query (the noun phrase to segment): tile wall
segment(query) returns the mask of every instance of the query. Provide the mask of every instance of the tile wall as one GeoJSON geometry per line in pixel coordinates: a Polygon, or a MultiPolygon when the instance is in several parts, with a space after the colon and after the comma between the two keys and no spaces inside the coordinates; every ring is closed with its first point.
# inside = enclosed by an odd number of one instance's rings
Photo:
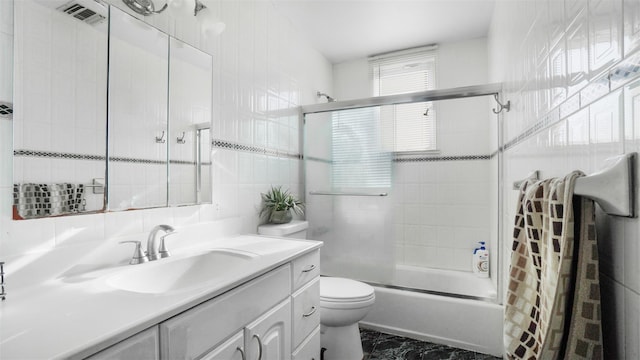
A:
{"type": "MultiPolygon", "coordinates": [[[[213,223],[212,236],[222,233],[256,233],[259,193],[267,190],[270,185],[282,185],[297,193],[300,189],[299,130],[297,111],[290,109],[298,105],[317,103],[316,90],[326,91],[332,88],[331,64],[307,43],[271,3],[262,1],[206,1],[207,5],[226,26],[226,30],[218,36],[202,34],[195,22],[170,18],[166,15],[146,19],[150,23],[211,54],[214,66],[213,123],[213,137],[217,144],[212,151],[213,204],[197,206],[176,207],[21,221],[11,221],[12,175],[11,121],[0,120],[1,149],[0,162],[2,169],[0,180],[0,259],[7,262],[7,283],[11,282],[12,275],[26,269],[43,277],[55,271],[61,264],[45,269],[34,267],[34,260],[54,260],[57,254],[74,248],[91,249],[103,248],[105,244],[119,250],[114,241],[124,238],[142,239],[155,224],[164,223],[179,226],[213,223]]],[[[6,17],[8,1],[1,1],[0,20],[6,17]]],[[[122,256],[130,255],[130,249],[122,247],[122,256]]],[[[119,1],[111,2],[121,7],[119,1]]],[[[14,288],[21,285],[12,282],[14,288]]]]}
{"type": "MultiPolygon", "coordinates": [[[[613,155],[639,151],[636,79],[640,62],[638,24],[640,5],[637,1],[618,0],[590,1],[538,1],[497,2],[489,38],[490,76],[493,82],[505,82],[505,99],[511,100],[512,108],[503,118],[505,131],[504,212],[503,220],[505,239],[502,255],[508,260],[517,193],[510,184],[527,176],[530,171],[540,170],[543,178],[562,176],[577,168],[588,174],[600,169],[605,159],[613,155]]],[[[605,341],[605,359],[638,359],[640,355],[640,271],[639,219],[613,217],[597,212],[603,322],[605,341]]],[[[640,198],[636,184],[636,202],[640,198]]]]}

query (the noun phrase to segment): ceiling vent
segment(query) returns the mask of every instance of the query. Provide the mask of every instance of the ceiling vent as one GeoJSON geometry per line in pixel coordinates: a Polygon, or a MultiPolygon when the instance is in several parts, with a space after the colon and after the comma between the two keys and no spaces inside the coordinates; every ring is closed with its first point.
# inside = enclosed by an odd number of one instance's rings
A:
{"type": "Polygon", "coordinates": [[[79,20],[92,25],[100,23],[106,19],[106,8],[97,2],[92,0],[73,0],[59,7],[57,9],[79,20]]]}

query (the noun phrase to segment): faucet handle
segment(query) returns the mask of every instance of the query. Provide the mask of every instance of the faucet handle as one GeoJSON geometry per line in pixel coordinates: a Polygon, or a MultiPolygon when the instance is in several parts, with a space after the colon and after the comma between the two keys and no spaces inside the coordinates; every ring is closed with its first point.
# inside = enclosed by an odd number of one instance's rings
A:
{"type": "Polygon", "coordinates": [[[149,261],[149,260],[146,254],[142,251],[141,247],[141,243],[140,241],[136,241],[130,240],[132,241],[122,241],[118,243],[121,244],[128,243],[132,243],[136,244],[133,255],[129,263],[130,265],[134,265],[144,263],[149,261]]]}
{"type": "Polygon", "coordinates": [[[160,237],[159,251],[158,251],[160,258],[165,258],[170,256],[171,255],[169,251],[167,249],[165,243],[165,238],[171,235],[173,235],[177,233],[177,231],[171,231],[160,237]]]}

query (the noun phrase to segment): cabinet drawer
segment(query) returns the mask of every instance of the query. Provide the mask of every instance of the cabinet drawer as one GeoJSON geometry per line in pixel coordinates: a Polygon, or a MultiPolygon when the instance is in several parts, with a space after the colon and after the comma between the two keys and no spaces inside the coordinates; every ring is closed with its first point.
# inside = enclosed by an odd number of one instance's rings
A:
{"type": "Polygon", "coordinates": [[[294,291],[298,289],[311,280],[320,275],[320,250],[316,250],[300,257],[292,262],[292,282],[294,291]]]}
{"type": "Polygon", "coordinates": [[[302,288],[293,295],[293,348],[297,347],[320,323],[320,278],[317,277],[302,288]]]}
{"type": "Polygon", "coordinates": [[[145,359],[150,360],[155,359],[159,359],[159,347],[158,330],[157,325],[153,327],[141,332],[87,358],[91,360],[122,359],[145,359]]]}
{"type": "Polygon", "coordinates": [[[307,338],[304,341],[293,353],[292,360],[320,360],[321,350],[320,327],[318,326],[313,330],[311,335],[307,338]]]}
{"type": "Polygon", "coordinates": [[[291,272],[291,266],[287,264],[254,280],[202,304],[160,324],[161,358],[166,359],[191,359],[199,357],[256,318],[286,298],[291,292],[290,276],[291,272]]]}

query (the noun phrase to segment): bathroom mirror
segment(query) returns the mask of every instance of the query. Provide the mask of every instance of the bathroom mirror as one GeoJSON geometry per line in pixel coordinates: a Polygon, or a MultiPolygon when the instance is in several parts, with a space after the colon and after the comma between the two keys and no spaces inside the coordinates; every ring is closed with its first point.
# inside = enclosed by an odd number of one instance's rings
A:
{"type": "Polygon", "coordinates": [[[113,6],[94,0],[15,0],[15,86],[13,131],[14,135],[14,220],[94,212],[211,203],[210,156],[211,136],[209,132],[211,119],[212,63],[211,56],[170,37],[161,31],[113,6]]]}
{"type": "Polygon", "coordinates": [[[171,38],[169,48],[169,129],[169,205],[187,205],[212,201],[209,178],[210,170],[210,133],[212,90],[212,60],[211,56],[175,38],[171,38]]]}
{"type": "Polygon", "coordinates": [[[167,206],[168,194],[168,173],[167,158],[169,146],[174,140],[168,130],[168,66],[169,40],[168,35],[112,6],[110,21],[109,86],[109,157],[108,161],[109,179],[108,198],[110,210],[124,210],[167,206]]]}
{"type": "Polygon", "coordinates": [[[15,46],[13,143],[14,155],[13,168],[14,192],[13,219],[23,219],[101,211],[105,208],[104,190],[106,145],[108,7],[92,0],[48,0],[14,1],[14,42],[15,46]]]}

